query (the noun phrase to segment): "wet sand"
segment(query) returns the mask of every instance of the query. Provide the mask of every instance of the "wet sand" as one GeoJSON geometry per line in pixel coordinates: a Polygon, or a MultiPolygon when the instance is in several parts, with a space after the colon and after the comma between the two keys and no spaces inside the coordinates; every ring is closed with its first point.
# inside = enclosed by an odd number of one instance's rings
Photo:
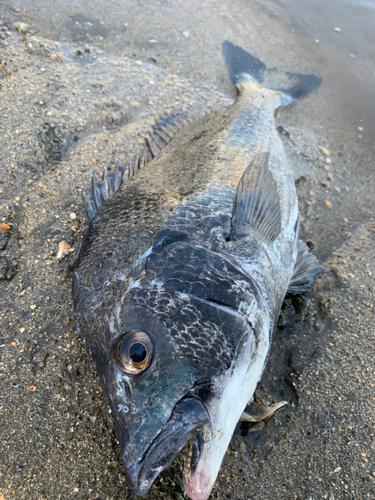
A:
{"type": "MultiPolygon", "coordinates": [[[[288,24],[263,4],[234,3],[231,9],[204,1],[199,11],[183,4],[155,6],[155,2],[139,2],[116,10],[94,5],[92,14],[66,3],[51,16],[46,3],[31,3],[27,6],[3,3],[0,9],[0,114],[1,278],[0,345],[0,434],[3,444],[0,454],[0,499],[81,498],[136,498],[127,487],[109,411],[90,360],[74,328],[70,294],[72,272],[86,226],[81,210],[80,189],[89,190],[91,174],[134,158],[143,145],[143,139],[159,115],[180,107],[191,115],[232,102],[233,92],[220,52],[221,41],[226,38],[250,51],[273,68],[316,74],[324,79],[320,90],[279,113],[277,125],[292,165],[303,175],[298,183],[303,239],[310,241],[327,272],[306,299],[286,300],[265,373],[257,393],[257,402],[287,399],[290,404],[256,433],[239,424],[212,494],[212,498],[309,499],[373,498],[375,493],[374,390],[374,176],[369,122],[362,123],[345,103],[344,86],[352,90],[354,74],[347,70],[347,78],[338,84],[327,63],[345,55],[327,42],[324,53],[318,56],[319,44],[288,33],[288,24]],[[56,257],[62,240],[72,248],[60,262],[56,257]]],[[[177,459],[158,480],[147,498],[184,498],[181,483],[181,462],[177,459]]]]}

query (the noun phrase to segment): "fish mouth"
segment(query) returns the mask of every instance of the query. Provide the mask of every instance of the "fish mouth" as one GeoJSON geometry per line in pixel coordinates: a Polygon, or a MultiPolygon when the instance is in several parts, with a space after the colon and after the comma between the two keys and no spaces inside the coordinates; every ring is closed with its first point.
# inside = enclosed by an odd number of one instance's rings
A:
{"type": "Polygon", "coordinates": [[[211,429],[205,429],[201,432],[197,434],[189,440],[183,451],[184,466],[183,477],[184,490],[191,500],[207,500],[211,492],[214,482],[210,481],[210,465],[205,459],[203,466],[199,468],[204,470],[202,474],[202,470],[198,470],[199,460],[202,458],[203,450],[206,451],[205,446],[210,449],[211,429]]]}
{"type": "Polygon", "coordinates": [[[198,397],[187,397],[182,399],[176,404],[170,417],[164,427],[148,448],[143,458],[137,463],[127,468],[129,485],[136,494],[142,496],[146,494],[159,474],[174,460],[181,450],[185,448],[185,471],[192,469],[199,458],[200,452],[203,448],[204,438],[203,436],[211,426],[211,419],[207,409],[203,402],[198,397]],[[191,450],[190,457],[186,456],[186,450],[191,450]]]}

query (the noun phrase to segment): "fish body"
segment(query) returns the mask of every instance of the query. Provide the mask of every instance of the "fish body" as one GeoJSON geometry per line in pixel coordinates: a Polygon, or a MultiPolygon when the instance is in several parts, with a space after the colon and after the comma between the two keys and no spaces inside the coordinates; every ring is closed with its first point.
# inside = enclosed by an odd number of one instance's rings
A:
{"type": "MultiPolygon", "coordinates": [[[[110,405],[124,463],[131,487],[139,494],[145,494],[159,473],[184,449],[185,459],[184,488],[191,499],[200,500],[208,498],[235,427],[262,374],[280,309],[287,290],[296,293],[307,291],[321,268],[299,239],[299,214],[293,174],[274,124],[275,109],[295,99],[290,93],[264,87],[255,77],[244,72],[232,75],[236,82],[238,97],[229,108],[211,112],[184,125],[164,119],[156,127],[145,152],[126,173],[118,169],[100,183],[93,181],[92,199],[85,198],[89,226],[74,273],[73,292],[76,327],[94,361],[110,405]]],[[[223,47],[226,58],[236,62],[240,49],[229,44],[223,47]]]]}

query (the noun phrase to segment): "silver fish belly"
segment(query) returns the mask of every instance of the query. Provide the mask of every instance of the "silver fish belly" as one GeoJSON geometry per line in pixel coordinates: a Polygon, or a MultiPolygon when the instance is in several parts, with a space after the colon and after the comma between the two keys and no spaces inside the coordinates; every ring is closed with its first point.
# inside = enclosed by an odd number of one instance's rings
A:
{"type": "Polygon", "coordinates": [[[74,272],[73,291],[76,327],[94,361],[111,409],[123,461],[132,490],[141,495],[146,493],[158,476],[185,447],[184,488],[192,500],[207,500],[215,481],[223,458],[236,425],[262,374],[282,302],[287,292],[300,293],[309,291],[321,268],[304,243],[299,240],[299,213],[293,175],[274,124],[275,109],[303,95],[297,85],[286,90],[265,88],[261,83],[265,70],[253,57],[226,41],[223,51],[238,94],[236,101],[227,109],[212,112],[183,125],[176,117],[164,118],[156,125],[143,154],[128,169],[118,168],[99,182],[93,181],[91,198],[84,197],[89,228],[74,272]],[[255,61],[255,77],[245,65],[255,61]],[[245,53],[245,64],[239,59],[245,53]]]}

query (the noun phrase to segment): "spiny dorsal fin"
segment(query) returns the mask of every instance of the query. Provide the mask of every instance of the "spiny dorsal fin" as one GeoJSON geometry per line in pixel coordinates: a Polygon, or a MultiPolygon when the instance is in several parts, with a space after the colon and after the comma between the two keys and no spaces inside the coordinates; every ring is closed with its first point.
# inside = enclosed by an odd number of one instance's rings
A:
{"type": "Polygon", "coordinates": [[[324,271],[318,262],[315,256],[310,252],[306,243],[299,239],[298,244],[298,252],[293,274],[286,293],[297,294],[305,293],[311,291],[315,278],[323,273],[324,271]]]}
{"type": "Polygon", "coordinates": [[[177,112],[171,115],[166,115],[160,118],[158,122],[153,127],[153,131],[150,137],[145,139],[146,144],[142,152],[131,165],[126,165],[126,168],[117,165],[115,171],[111,173],[104,171],[101,181],[97,181],[94,174],[92,178],[91,196],[89,199],[83,191],[81,192],[85,207],[84,214],[88,223],[92,220],[104,201],[120,188],[121,184],[126,182],[127,179],[133,176],[161,152],[172,139],[177,132],[189,121],[184,113],[177,112]]]}
{"type": "Polygon", "coordinates": [[[153,127],[153,132],[150,137],[145,139],[147,147],[150,153],[152,158],[156,157],[169,143],[176,133],[183,127],[185,123],[189,121],[184,113],[180,112],[177,112],[173,114],[162,116],[153,127]]]}
{"type": "Polygon", "coordinates": [[[152,155],[152,157],[155,157],[160,153],[161,149],[154,137],[149,137],[151,138],[146,138],[145,140],[150,152],[152,155]]]}
{"type": "Polygon", "coordinates": [[[96,181],[94,173],[92,177],[92,183],[91,196],[89,199],[83,190],[81,193],[85,207],[84,214],[88,223],[92,220],[102,203],[117,190],[125,179],[126,181],[127,175],[124,175],[125,168],[117,165],[115,171],[109,174],[106,170],[103,173],[101,181],[96,181]]]}
{"type": "Polygon", "coordinates": [[[159,138],[159,139],[163,141],[166,146],[171,140],[171,137],[163,131],[165,130],[161,128],[159,130],[155,131],[155,133],[159,138]]]}
{"type": "Polygon", "coordinates": [[[238,185],[233,207],[232,218],[232,229],[229,239],[232,240],[249,235],[249,230],[254,229],[259,232],[268,243],[272,243],[277,237],[281,230],[281,214],[278,195],[275,182],[269,168],[268,163],[269,153],[263,153],[256,156],[243,174],[238,185]]]}

